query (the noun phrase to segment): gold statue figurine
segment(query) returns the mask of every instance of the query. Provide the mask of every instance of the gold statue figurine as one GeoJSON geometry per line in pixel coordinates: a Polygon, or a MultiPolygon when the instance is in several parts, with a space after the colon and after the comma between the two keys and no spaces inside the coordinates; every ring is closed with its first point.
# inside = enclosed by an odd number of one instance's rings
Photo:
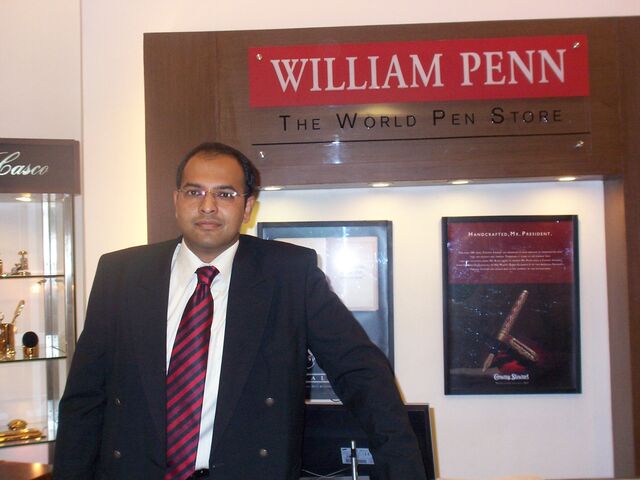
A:
{"type": "Polygon", "coordinates": [[[45,438],[43,432],[37,429],[27,428],[27,421],[16,419],[9,422],[8,425],[9,430],[4,431],[0,431],[0,445],[6,442],[37,440],[45,438]]]}

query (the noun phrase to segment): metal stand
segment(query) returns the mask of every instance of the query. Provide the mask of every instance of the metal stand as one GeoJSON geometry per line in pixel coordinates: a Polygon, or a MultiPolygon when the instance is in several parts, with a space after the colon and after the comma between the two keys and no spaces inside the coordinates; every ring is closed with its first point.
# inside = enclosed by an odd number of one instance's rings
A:
{"type": "Polygon", "coordinates": [[[358,465],[356,445],[356,443],[353,439],[351,442],[351,476],[352,480],[358,480],[359,478],[357,469],[358,465]]]}

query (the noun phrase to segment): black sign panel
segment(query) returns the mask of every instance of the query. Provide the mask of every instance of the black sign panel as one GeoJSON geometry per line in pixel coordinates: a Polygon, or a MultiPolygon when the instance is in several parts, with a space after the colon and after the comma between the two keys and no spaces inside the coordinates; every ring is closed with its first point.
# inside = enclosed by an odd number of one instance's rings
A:
{"type": "Polygon", "coordinates": [[[70,140],[0,139],[0,193],[80,193],[79,160],[79,142],[70,140]]]}

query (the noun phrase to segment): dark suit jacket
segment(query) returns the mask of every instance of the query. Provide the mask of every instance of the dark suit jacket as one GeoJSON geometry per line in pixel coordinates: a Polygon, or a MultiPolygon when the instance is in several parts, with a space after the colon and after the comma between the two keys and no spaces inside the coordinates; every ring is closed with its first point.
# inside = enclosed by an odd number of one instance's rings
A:
{"type": "MultiPolygon", "coordinates": [[[[364,426],[369,435],[380,479],[409,480],[425,478],[421,459],[388,363],[329,287],[312,250],[241,235],[230,285],[221,375],[210,462],[214,480],[297,480],[299,473],[307,345],[311,349],[339,395],[364,426]]],[[[100,259],[88,306],[84,331],[79,339],[59,411],[60,418],[54,465],[54,479],[163,479],[165,467],[165,382],[167,309],[171,259],[177,242],[172,241],[109,253],[100,259]]]]}

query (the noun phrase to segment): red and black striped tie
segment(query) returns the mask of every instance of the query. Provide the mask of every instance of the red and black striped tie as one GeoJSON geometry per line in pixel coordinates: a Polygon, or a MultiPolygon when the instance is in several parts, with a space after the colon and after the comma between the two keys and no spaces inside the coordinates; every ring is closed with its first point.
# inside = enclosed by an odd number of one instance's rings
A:
{"type": "Polygon", "coordinates": [[[199,434],[211,328],[213,317],[213,299],[209,288],[218,271],[214,266],[199,267],[196,272],[198,280],[196,288],[187,304],[179,325],[170,360],[166,383],[167,393],[167,451],[166,455],[167,465],[165,480],[179,480],[187,478],[194,472],[199,438],[199,434]]]}

